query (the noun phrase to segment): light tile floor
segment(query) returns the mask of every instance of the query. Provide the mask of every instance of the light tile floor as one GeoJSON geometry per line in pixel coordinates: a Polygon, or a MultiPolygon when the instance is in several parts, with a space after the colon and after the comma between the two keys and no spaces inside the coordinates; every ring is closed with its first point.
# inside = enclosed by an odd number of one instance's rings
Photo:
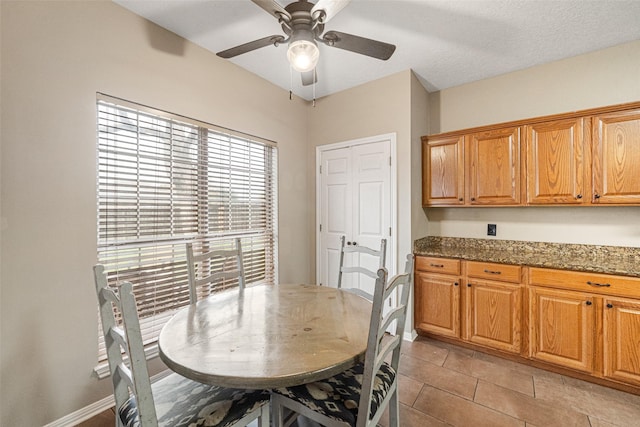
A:
{"type": "MultiPolygon", "coordinates": [[[[479,352],[424,338],[419,338],[412,343],[404,343],[400,367],[401,426],[412,427],[446,426],[473,427],[488,426],[492,427],[505,426],[539,427],[550,426],[568,427],[573,426],[596,427],[614,426],[625,427],[640,426],[640,396],[627,393],[553,373],[479,352]]],[[[383,425],[387,426],[387,420],[383,417],[383,425]]]]}
{"type": "MultiPolygon", "coordinates": [[[[640,396],[627,393],[560,375],[479,352],[424,338],[419,338],[412,343],[404,342],[400,368],[401,427],[455,426],[460,427],[503,427],[518,426],[523,427],[570,426],[599,427],[640,427],[640,396]]],[[[108,411],[80,425],[84,427],[114,426],[113,410],[108,411]]],[[[388,422],[384,415],[380,424],[386,427],[388,422]]]]}

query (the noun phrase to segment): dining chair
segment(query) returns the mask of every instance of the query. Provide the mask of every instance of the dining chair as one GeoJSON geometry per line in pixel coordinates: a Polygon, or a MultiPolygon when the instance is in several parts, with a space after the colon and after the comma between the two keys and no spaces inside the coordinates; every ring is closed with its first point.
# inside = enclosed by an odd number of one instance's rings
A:
{"type": "Polygon", "coordinates": [[[186,425],[200,426],[233,427],[247,426],[250,422],[257,420],[260,427],[269,427],[269,393],[264,391],[256,391],[237,389],[228,389],[196,382],[173,373],[151,384],[147,368],[136,304],[131,283],[124,282],[116,288],[109,286],[103,265],[95,265],[94,276],[109,367],[114,389],[116,420],[117,427],[129,426],[146,427],[186,425]]]}
{"type": "Polygon", "coordinates": [[[198,298],[198,291],[203,285],[207,284],[206,295],[210,294],[213,286],[218,286],[227,287],[224,281],[230,281],[235,285],[236,279],[241,292],[244,288],[245,282],[245,276],[242,252],[241,239],[237,237],[234,241],[235,247],[232,249],[215,249],[196,255],[194,252],[193,243],[187,243],[186,247],[187,257],[188,276],[190,301],[192,304],[197,302],[198,298]]]}
{"type": "Polygon", "coordinates": [[[387,271],[384,267],[378,270],[372,308],[367,348],[364,361],[345,371],[328,379],[298,386],[272,390],[272,422],[274,427],[282,427],[284,409],[297,413],[322,425],[332,427],[342,426],[362,427],[376,426],[386,408],[389,408],[389,426],[399,427],[398,366],[410,290],[413,284],[413,255],[409,254],[405,266],[405,273],[394,276],[387,284],[387,271]],[[383,310],[386,301],[401,286],[400,296],[393,307],[383,310]],[[391,326],[393,334],[385,333],[391,326]]]}
{"type": "MultiPolygon", "coordinates": [[[[377,271],[365,268],[360,265],[356,266],[345,266],[345,254],[351,253],[359,256],[363,254],[368,256],[377,258],[378,264],[378,269],[385,267],[386,257],[386,239],[381,239],[380,247],[378,250],[357,244],[357,242],[347,242],[345,245],[346,235],[341,236],[341,246],[337,288],[342,288],[343,274],[363,274],[373,280],[377,280],[377,271]]],[[[348,290],[372,300],[374,296],[358,288],[352,288],[348,290]]]]}

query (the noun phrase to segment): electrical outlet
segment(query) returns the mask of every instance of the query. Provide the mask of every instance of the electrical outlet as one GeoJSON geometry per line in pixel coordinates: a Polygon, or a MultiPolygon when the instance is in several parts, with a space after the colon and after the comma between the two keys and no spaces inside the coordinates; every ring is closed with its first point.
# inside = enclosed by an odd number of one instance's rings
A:
{"type": "Polygon", "coordinates": [[[497,232],[497,225],[495,224],[488,224],[487,229],[487,235],[490,236],[496,236],[497,232]]]}

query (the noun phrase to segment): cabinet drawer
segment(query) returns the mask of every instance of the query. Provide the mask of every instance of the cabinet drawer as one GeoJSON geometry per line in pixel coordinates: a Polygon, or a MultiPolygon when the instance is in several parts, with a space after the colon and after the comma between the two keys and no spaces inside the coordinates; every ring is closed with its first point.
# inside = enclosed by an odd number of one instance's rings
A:
{"type": "Polygon", "coordinates": [[[495,263],[475,262],[467,262],[467,276],[469,277],[516,283],[520,283],[521,279],[521,266],[509,265],[495,263]]]}
{"type": "Polygon", "coordinates": [[[416,259],[416,269],[420,271],[434,272],[443,274],[460,275],[460,260],[432,257],[417,256],[416,259]]]}
{"type": "Polygon", "coordinates": [[[529,268],[529,284],[533,285],[567,289],[593,293],[627,297],[636,298],[640,298],[640,279],[638,278],[601,274],[537,268],[529,268]]]}

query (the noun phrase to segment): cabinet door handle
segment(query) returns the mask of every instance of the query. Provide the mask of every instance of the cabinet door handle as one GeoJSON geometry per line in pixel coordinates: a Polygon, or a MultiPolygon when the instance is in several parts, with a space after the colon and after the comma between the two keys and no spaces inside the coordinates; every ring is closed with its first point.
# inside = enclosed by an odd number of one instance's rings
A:
{"type": "Polygon", "coordinates": [[[463,198],[459,198],[460,203],[461,202],[465,200],[463,198]]]}
{"type": "Polygon", "coordinates": [[[459,284],[460,283],[456,282],[455,281],[454,286],[459,286],[459,284]]]}
{"type": "Polygon", "coordinates": [[[591,306],[592,304],[592,302],[591,301],[587,301],[584,303],[588,306],[591,306]]]}
{"type": "Polygon", "coordinates": [[[442,264],[436,264],[430,263],[431,268],[432,267],[438,268],[442,268],[445,266],[442,264]]]}
{"type": "Polygon", "coordinates": [[[472,286],[469,282],[467,285],[467,287],[471,287],[472,286]]]}
{"type": "Polygon", "coordinates": [[[607,303],[606,307],[609,308],[613,308],[613,304],[609,303],[607,303]]]}
{"type": "Polygon", "coordinates": [[[472,197],[470,200],[472,201],[472,202],[476,200],[476,199],[472,197]]]}
{"type": "Polygon", "coordinates": [[[484,270],[485,273],[498,275],[501,274],[501,271],[496,271],[485,269],[484,270]]]}
{"type": "Polygon", "coordinates": [[[606,283],[600,283],[588,281],[586,283],[591,286],[598,287],[610,287],[611,285],[612,284],[606,283]]]}
{"type": "Polygon", "coordinates": [[[599,199],[601,197],[600,194],[596,193],[595,192],[594,197],[595,199],[599,199]]]}
{"type": "Polygon", "coordinates": [[[579,194],[575,197],[578,199],[582,199],[583,195],[582,197],[582,194],[579,194]]]}

